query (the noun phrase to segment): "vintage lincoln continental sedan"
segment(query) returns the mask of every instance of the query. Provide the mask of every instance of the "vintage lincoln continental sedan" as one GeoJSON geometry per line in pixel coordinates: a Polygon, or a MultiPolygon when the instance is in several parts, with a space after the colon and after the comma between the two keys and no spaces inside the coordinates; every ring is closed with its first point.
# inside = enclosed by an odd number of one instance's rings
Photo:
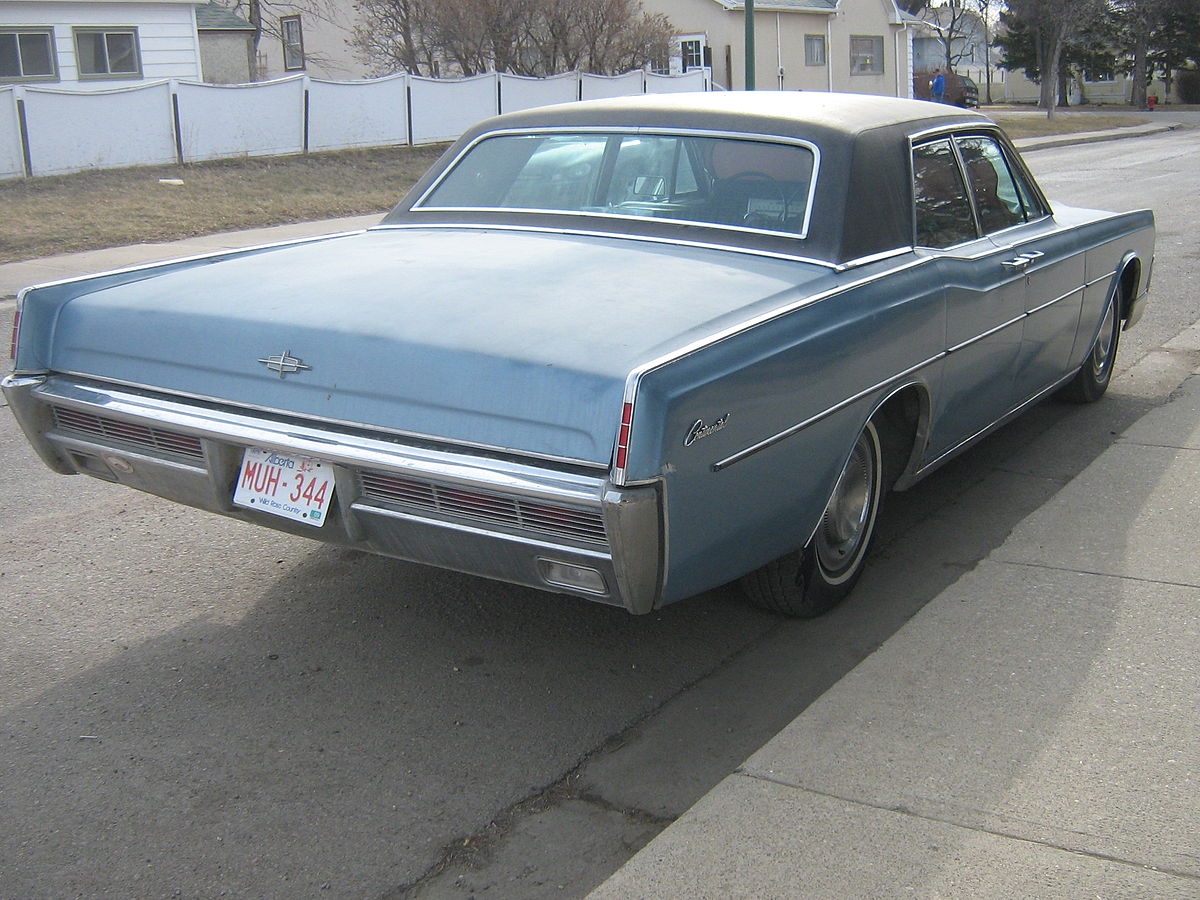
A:
{"type": "Polygon", "coordinates": [[[29,288],[22,293],[13,373],[3,383],[10,406],[42,460],[57,472],[88,474],[228,516],[333,543],[609,603],[640,614],[739,578],[757,603],[790,615],[816,615],[846,595],[860,574],[885,494],[904,489],[1017,413],[1051,395],[1092,402],[1107,389],[1121,332],[1139,320],[1151,273],[1154,231],[1151,212],[1109,213],[1050,204],[998,126],[981,114],[918,101],[820,93],[761,92],[655,96],[544,107],[486,121],[465,134],[376,228],[153,265],[29,288]]]}

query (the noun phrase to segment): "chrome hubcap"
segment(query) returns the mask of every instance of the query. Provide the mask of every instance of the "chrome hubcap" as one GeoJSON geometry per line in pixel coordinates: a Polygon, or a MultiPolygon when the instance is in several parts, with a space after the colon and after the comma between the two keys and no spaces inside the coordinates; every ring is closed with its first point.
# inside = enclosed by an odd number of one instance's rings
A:
{"type": "Polygon", "coordinates": [[[1112,362],[1112,350],[1116,337],[1116,318],[1115,303],[1111,303],[1107,308],[1100,332],[1092,352],[1092,372],[1099,381],[1103,379],[1112,362]]]}
{"type": "Polygon", "coordinates": [[[864,432],[859,438],[830,498],[815,538],[815,549],[819,563],[826,572],[836,576],[851,567],[854,563],[870,524],[876,488],[876,452],[870,436],[864,432]]]}

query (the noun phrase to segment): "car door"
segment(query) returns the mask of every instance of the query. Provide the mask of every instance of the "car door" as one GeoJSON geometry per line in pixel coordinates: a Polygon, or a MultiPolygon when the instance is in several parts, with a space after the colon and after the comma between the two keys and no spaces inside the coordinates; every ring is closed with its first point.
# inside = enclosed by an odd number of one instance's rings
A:
{"type": "Polygon", "coordinates": [[[1023,268],[1004,265],[1010,254],[982,234],[952,138],[942,137],[914,145],[913,159],[916,241],[918,252],[930,252],[945,294],[945,355],[939,389],[935,392],[925,462],[931,462],[954,449],[1002,416],[1013,404],[1016,370],[1022,343],[1021,322],[1025,315],[1026,286],[1023,268]]]}
{"type": "Polygon", "coordinates": [[[1022,293],[1025,317],[1020,327],[1021,347],[1014,373],[1014,406],[1033,398],[1057,381],[1067,369],[1080,313],[1084,279],[1084,257],[1071,235],[1059,230],[1028,176],[995,136],[988,135],[963,135],[954,139],[968,180],[981,230],[999,250],[999,263],[1012,276],[1009,289],[1022,293]]]}

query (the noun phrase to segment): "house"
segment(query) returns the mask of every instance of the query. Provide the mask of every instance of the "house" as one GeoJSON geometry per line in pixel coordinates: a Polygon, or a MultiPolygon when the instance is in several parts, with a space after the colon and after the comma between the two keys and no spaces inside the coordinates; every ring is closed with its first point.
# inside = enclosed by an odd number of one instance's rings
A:
{"type": "Polygon", "coordinates": [[[254,80],[256,69],[255,27],[232,10],[216,2],[210,2],[196,7],[196,16],[203,81],[210,83],[245,83],[254,80]]]}
{"type": "Polygon", "coordinates": [[[0,4],[0,86],[10,84],[44,85],[81,90],[100,90],[131,86],[168,78],[201,79],[200,53],[195,15],[196,0],[6,0],[0,4]]]}
{"type": "MultiPolygon", "coordinates": [[[[305,74],[324,80],[353,80],[369,77],[368,67],[356,57],[350,44],[357,21],[357,13],[352,0],[329,0],[329,2],[291,3],[260,2],[261,32],[258,40],[255,76],[257,80],[268,80],[296,74],[305,74]]],[[[234,0],[223,0],[229,6],[234,0]]]]}
{"type": "MultiPolygon", "coordinates": [[[[755,39],[755,86],[760,89],[841,91],[909,97],[912,83],[912,41],[917,20],[902,12],[893,0],[756,0],[754,7],[755,39]]],[[[710,67],[714,82],[731,90],[745,87],[745,0],[643,0],[648,12],[665,14],[678,31],[679,54],[670,66],[675,72],[698,66],[710,67]]]]}

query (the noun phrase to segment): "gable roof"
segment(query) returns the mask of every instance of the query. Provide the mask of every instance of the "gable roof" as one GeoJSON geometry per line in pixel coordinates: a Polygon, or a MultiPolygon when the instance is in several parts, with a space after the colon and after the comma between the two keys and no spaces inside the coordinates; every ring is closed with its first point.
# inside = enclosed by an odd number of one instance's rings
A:
{"type": "Polygon", "coordinates": [[[254,26],[231,10],[216,2],[209,2],[202,5],[198,5],[196,11],[197,30],[254,30],[254,26]]]}

